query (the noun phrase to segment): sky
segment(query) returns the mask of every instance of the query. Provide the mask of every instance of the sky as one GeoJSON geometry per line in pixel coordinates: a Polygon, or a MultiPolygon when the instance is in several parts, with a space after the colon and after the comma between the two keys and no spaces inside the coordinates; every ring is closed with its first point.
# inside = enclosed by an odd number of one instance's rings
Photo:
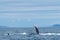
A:
{"type": "Polygon", "coordinates": [[[36,24],[40,27],[49,27],[51,25],[56,24],[60,24],[60,0],[0,0],[0,26],[4,26],[13,27],[33,27],[33,24],[36,24]]]}

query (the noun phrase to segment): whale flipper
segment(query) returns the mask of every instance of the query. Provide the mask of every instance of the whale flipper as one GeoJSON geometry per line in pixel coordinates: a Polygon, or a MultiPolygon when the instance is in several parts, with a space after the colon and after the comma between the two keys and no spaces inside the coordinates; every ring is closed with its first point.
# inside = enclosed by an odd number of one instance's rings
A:
{"type": "Polygon", "coordinates": [[[36,33],[39,34],[39,31],[37,27],[35,26],[34,25],[36,33]]]}

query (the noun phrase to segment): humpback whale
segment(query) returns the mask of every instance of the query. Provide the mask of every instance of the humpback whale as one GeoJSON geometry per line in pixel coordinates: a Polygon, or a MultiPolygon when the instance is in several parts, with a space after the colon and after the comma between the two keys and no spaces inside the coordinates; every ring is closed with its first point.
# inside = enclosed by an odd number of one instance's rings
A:
{"type": "Polygon", "coordinates": [[[28,34],[29,37],[33,35],[36,35],[36,34],[39,35],[39,31],[36,25],[34,25],[34,32],[32,32],[28,34]],[[35,32],[35,33],[34,33],[35,32]]]}
{"type": "Polygon", "coordinates": [[[36,34],[39,34],[39,31],[36,25],[35,27],[34,25],[36,34]]]}

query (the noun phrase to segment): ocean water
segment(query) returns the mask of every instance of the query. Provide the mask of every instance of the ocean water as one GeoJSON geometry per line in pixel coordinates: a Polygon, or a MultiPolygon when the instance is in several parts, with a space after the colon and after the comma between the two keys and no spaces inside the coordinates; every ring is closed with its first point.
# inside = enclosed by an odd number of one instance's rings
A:
{"type": "MultiPolygon", "coordinates": [[[[54,34],[56,35],[48,35],[50,34],[46,35],[41,35],[41,34],[37,35],[34,30],[33,28],[4,28],[0,29],[0,40],[60,40],[60,34],[58,35],[54,34]]],[[[60,33],[60,28],[53,28],[55,29],[51,28],[46,29],[48,28],[42,28],[38,30],[41,31],[39,32],[44,34],[47,33],[60,33]]]]}

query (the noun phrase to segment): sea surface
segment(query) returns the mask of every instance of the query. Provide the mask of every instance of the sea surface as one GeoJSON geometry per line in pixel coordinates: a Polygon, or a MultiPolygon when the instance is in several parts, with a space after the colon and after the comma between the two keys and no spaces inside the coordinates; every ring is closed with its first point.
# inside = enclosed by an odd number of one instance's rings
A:
{"type": "MultiPolygon", "coordinates": [[[[0,40],[60,40],[60,35],[48,35],[50,34],[46,35],[39,35],[41,34],[37,35],[36,33],[34,29],[35,28],[0,28],[0,40]]],[[[39,28],[40,33],[44,33],[42,34],[47,33],[60,33],[60,28],[39,28]]]]}

